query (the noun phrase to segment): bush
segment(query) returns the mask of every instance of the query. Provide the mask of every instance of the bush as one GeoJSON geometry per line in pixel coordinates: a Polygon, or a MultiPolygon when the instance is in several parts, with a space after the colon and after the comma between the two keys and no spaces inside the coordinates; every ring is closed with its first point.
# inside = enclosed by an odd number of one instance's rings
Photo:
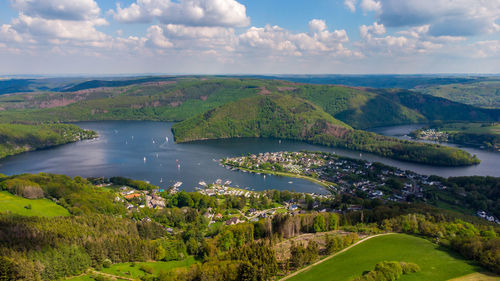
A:
{"type": "Polygon", "coordinates": [[[416,264],[412,263],[401,262],[391,261],[384,261],[376,264],[375,269],[364,273],[363,276],[352,279],[350,281],[394,281],[398,279],[403,275],[420,271],[420,267],[416,264]]]}
{"type": "Polygon", "coordinates": [[[103,267],[106,268],[110,268],[112,265],[112,261],[109,259],[105,259],[103,262],[103,267]]]}
{"type": "Polygon", "coordinates": [[[154,272],[154,271],[153,267],[150,266],[146,264],[142,264],[140,267],[140,270],[144,272],[149,274],[153,274],[154,272]]]}

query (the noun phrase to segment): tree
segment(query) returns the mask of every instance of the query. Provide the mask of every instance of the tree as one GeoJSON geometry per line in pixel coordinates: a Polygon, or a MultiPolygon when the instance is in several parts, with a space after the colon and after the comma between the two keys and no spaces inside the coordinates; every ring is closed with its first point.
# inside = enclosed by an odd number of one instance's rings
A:
{"type": "Polygon", "coordinates": [[[155,250],[155,260],[158,261],[163,260],[165,258],[166,254],[166,250],[160,245],[158,245],[155,250]]]}
{"type": "Polygon", "coordinates": [[[315,233],[316,232],[324,232],[326,229],[326,224],[324,216],[323,216],[320,214],[318,214],[314,219],[313,228],[315,233]]]}
{"type": "Polygon", "coordinates": [[[337,230],[338,228],[339,218],[337,214],[333,213],[331,213],[329,217],[329,230],[337,230]]]}

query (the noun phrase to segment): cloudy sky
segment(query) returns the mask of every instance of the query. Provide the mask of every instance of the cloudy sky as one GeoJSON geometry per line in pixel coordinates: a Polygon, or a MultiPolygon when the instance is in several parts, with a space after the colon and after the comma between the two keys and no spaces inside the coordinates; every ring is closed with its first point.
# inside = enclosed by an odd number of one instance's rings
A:
{"type": "Polygon", "coordinates": [[[111,74],[134,73],[271,74],[304,73],[500,73],[500,0],[92,0],[0,0],[0,74],[111,74]]]}

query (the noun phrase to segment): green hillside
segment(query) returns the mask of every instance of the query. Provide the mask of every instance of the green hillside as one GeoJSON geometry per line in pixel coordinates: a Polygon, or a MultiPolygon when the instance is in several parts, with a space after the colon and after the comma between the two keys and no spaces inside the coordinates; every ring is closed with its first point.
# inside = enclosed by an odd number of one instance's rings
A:
{"type": "MultiPolygon", "coordinates": [[[[337,119],[357,129],[381,126],[416,123],[437,120],[470,121],[497,121],[500,115],[498,111],[489,111],[431,96],[407,91],[398,91],[337,86],[304,84],[277,80],[221,77],[174,77],[166,81],[139,83],[116,87],[101,87],[69,92],[49,92],[13,94],[0,96],[0,122],[60,122],[106,120],[135,120],[180,121],[187,119],[230,102],[264,93],[265,94],[284,94],[300,97],[313,103],[337,119]]],[[[91,84],[97,86],[106,86],[107,84],[91,84]]]]}
{"type": "Polygon", "coordinates": [[[48,199],[29,199],[23,198],[19,196],[13,195],[5,191],[0,191],[0,213],[8,213],[21,215],[26,216],[41,216],[45,217],[68,216],[69,212],[64,208],[60,206],[48,199]]]}
{"type": "Polygon", "coordinates": [[[34,125],[12,124],[0,124],[0,158],[28,151],[45,148],[68,143],[90,138],[96,137],[96,133],[92,131],[82,129],[74,125],[68,124],[54,124],[34,125]]]}
{"type": "Polygon", "coordinates": [[[186,142],[196,140],[243,137],[266,137],[291,139],[307,141],[313,143],[369,152],[384,156],[402,160],[438,165],[467,165],[476,163],[480,161],[463,150],[436,145],[412,142],[383,136],[359,130],[355,130],[337,120],[314,105],[302,99],[285,95],[276,95],[270,94],[244,99],[216,108],[205,113],[176,124],[172,128],[177,142],[186,142]]]}
{"type": "Polygon", "coordinates": [[[491,79],[494,81],[484,81],[473,83],[454,84],[444,85],[436,85],[414,89],[422,93],[444,98],[466,104],[487,108],[500,108],[500,81],[491,79]]]}
{"type": "Polygon", "coordinates": [[[384,236],[376,237],[366,241],[352,248],[287,280],[294,281],[322,280],[327,281],[348,281],[356,277],[360,276],[366,271],[372,270],[377,263],[383,261],[398,261],[411,262],[417,264],[422,271],[402,276],[398,281],[424,280],[443,281],[469,274],[474,272],[481,271],[481,268],[465,260],[461,257],[434,244],[425,239],[403,234],[391,234],[384,236]]]}

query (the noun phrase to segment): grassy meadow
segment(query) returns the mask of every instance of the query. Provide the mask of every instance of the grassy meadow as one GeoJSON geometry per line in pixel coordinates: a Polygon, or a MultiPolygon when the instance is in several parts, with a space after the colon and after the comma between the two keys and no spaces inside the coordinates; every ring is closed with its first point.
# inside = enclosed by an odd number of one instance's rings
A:
{"type": "Polygon", "coordinates": [[[449,251],[443,249],[425,239],[403,234],[391,234],[370,239],[348,250],[287,280],[300,281],[316,280],[347,281],[356,277],[361,276],[363,272],[373,270],[376,263],[383,261],[400,261],[416,263],[420,266],[421,270],[420,272],[410,274],[402,276],[398,281],[404,281],[431,280],[435,281],[446,280],[459,277],[484,270],[478,266],[449,251]]]}
{"type": "Polygon", "coordinates": [[[27,216],[40,216],[49,217],[64,216],[68,216],[69,214],[68,210],[47,199],[27,199],[14,195],[13,195],[3,190],[0,194],[0,213],[7,212],[20,215],[27,216]],[[31,206],[31,208],[26,208],[27,206],[31,206]]]}

